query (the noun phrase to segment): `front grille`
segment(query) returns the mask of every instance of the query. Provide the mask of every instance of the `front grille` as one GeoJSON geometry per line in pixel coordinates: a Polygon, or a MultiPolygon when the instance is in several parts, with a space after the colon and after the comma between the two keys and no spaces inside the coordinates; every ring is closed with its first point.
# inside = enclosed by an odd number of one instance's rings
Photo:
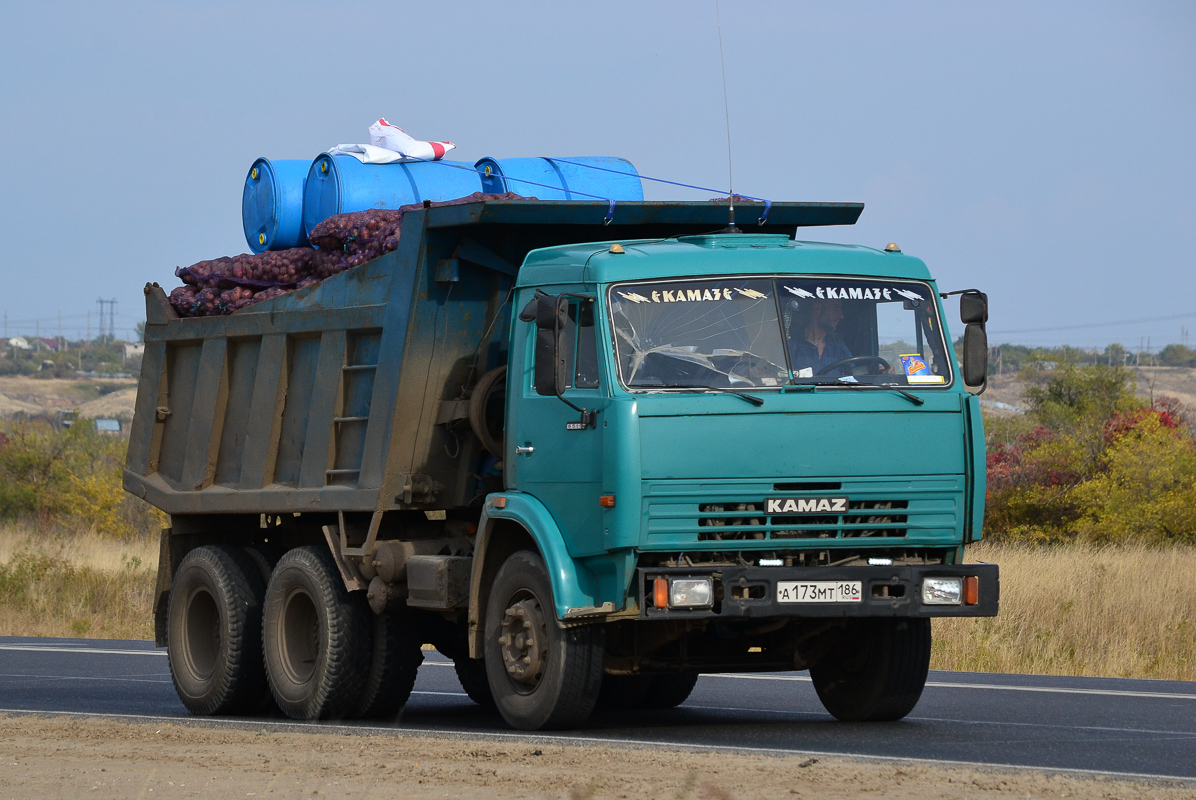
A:
{"type": "Polygon", "coordinates": [[[871,537],[902,537],[906,535],[908,516],[900,511],[908,509],[908,500],[868,500],[849,502],[847,513],[826,515],[771,515],[764,513],[764,503],[703,503],[698,505],[698,541],[756,540],[775,539],[825,539],[871,537]]]}

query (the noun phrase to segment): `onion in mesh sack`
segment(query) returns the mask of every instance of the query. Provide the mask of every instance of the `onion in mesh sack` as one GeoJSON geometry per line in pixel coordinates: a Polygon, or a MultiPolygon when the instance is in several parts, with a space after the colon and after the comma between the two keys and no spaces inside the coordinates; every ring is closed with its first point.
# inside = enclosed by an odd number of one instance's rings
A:
{"type": "Polygon", "coordinates": [[[191,316],[195,308],[197,291],[193,286],[185,285],[176,288],[172,290],[169,296],[169,301],[171,305],[180,316],[191,316]]]}
{"type": "MultiPolygon", "coordinates": [[[[303,288],[365,263],[398,247],[403,215],[410,210],[425,207],[423,203],[404,206],[399,209],[373,209],[330,217],[314,227],[309,239],[321,249],[297,248],[205,260],[174,272],[185,284],[171,291],[170,303],[181,316],[206,316],[224,314],[303,288]]],[[[532,199],[513,194],[484,194],[479,192],[463,198],[425,204],[429,207],[463,204],[485,200],[532,199]]]]}

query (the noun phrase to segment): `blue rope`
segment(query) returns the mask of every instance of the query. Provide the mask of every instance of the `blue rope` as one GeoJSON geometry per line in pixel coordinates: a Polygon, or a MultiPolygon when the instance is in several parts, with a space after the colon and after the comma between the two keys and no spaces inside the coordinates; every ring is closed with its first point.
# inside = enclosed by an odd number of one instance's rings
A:
{"type": "MultiPolygon", "coordinates": [[[[568,193],[589,197],[600,200],[608,201],[608,210],[603,223],[608,224],[612,221],[616,203],[613,199],[572,189],[565,189],[568,193]]],[[[421,159],[416,157],[404,156],[405,159],[418,162],[439,164],[443,166],[474,172],[480,176],[485,176],[482,172],[472,167],[466,167],[438,160],[421,159]]],[[[512,181],[561,192],[562,187],[550,185],[522,179],[501,176],[504,182],[512,181]]]]}
{"type": "MultiPolygon", "coordinates": [[[[557,161],[575,166],[587,168],[606,172],[627,177],[635,177],[640,179],[708,192],[721,192],[722,190],[710,188],[646,176],[597,166],[558,158],[548,158],[549,161],[557,161]]],[[[738,194],[734,196],[765,203],[765,208],[757,224],[764,224],[771,210],[772,202],[767,199],[745,195],[738,194]]]]}
{"type": "MultiPolygon", "coordinates": [[[[547,162],[557,161],[575,166],[606,172],[619,175],[702,191],[717,193],[721,190],[646,176],[563,159],[546,157],[547,162]]],[[[616,203],[613,199],[572,189],[563,189],[567,192],[608,202],[608,210],[603,223],[608,224],[612,221],[616,203]]],[[[407,156],[403,156],[405,160],[438,164],[448,167],[474,172],[480,176],[485,175],[480,170],[438,160],[430,160],[407,156]]],[[[757,225],[765,225],[773,203],[763,198],[740,194],[735,196],[764,203],[764,208],[757,225]]],[[[562,187],[545,184],[523,179],[504,176],[500,176],[504,182],[515,182],[557,191],[561,191],[562,187]]]]}

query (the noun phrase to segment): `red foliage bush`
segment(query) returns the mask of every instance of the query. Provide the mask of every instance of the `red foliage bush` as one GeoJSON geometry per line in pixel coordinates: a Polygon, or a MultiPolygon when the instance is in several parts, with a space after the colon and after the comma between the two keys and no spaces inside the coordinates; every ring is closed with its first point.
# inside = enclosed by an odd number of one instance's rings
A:
{"type": "Polygon", "coordinates": [[[1170,397],[1156,399],[1152,406],[1139,408],[1126,413],[1116,412],[1106,422],[1102,432],[1105,443],[1111,443],[1116,439],[1133,431],[1140,426],[1143,421],[1149,418],[1156,418],[1161,426],[1168,429],[1176,429],[1181,425],[1184,418],[1184,406],[1178,399],[1170,397]]]}
{"type": "Polygon", "coordinates": [[[1039,424],[1032,430],[1019,436],[1017,443],[1011,445],[1002,443],[995,445],[987,455],[987,470],[989,493],[1009,488],[1035,485],[1046,486],[1063,486],[1075,484],[1081,477],[1076,465],[1069,463],[1066,458],[1027,458],[1046,444],[1060,441],[1059,434],[1039,424]]]}

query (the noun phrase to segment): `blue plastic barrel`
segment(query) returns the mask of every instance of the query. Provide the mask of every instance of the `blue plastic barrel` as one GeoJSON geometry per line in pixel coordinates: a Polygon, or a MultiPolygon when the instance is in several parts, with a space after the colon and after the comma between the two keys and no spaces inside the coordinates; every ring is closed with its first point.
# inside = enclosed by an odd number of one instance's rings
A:
{"type": "Polygon", "coordinates": [[[469,163],[451,161],[417,162],[397,162],[389,164],[363,164],[354,157],[323,153],[310,164],[303,203],[303,229],[308,233],[320,222],[333,215],[377,208],[395,209],[425,200],[442,201],[466,196],[482,190],[479,175],[469,163]]]}
{"type": "Polygon", "coordinates": [[[306,160],[274,160],[259,158],[253,163],[246,177],[243,195],[243,225],[247,243],[253,253],[308,245],[308,241],[303,226],[303,207],[304,189],[310,163],[306,160]]]}
{"type": "Polygon", "coordinates": [[[482,175],[483,192],[492,193],[511,192],[544,200],[590,200],[607,199],[619,201],[643,201],[642,185],[635,167],[627,160],[615,157],[583,157],[562,158],[515,158],[505,159],[483,158],[474,164],[482,175]]]}

